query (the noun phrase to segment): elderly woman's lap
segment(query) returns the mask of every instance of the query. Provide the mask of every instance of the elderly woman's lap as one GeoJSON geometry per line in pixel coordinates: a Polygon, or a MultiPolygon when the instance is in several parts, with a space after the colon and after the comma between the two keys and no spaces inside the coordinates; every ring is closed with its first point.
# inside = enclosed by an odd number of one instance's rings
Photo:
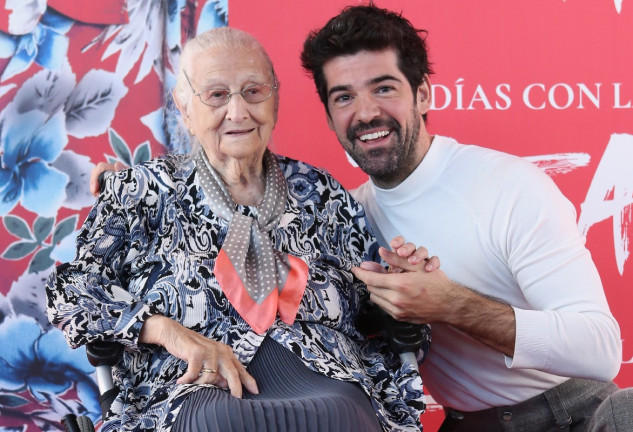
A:
{"type": "Polygon", "coordinates": [[[308,431],[330,432],[347,431],[382,431],[369,398],[357,384],[335,380],[316,373],[307,368],[297,356],[271,339],[266,338],[247,370],[257,380],[260,395],[252,395],[246,391],[242,399],[233,398],[227,391],[216,388],[204,388],[190,395],[183,405],[172,430],[196,432],[207,431],[308,431]]]}

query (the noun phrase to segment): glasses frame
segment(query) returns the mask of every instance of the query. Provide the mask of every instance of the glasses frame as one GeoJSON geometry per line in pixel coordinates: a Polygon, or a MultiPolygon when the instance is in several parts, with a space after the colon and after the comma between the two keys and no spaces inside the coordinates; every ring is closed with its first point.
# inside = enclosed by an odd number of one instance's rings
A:
{"type": "Polygon", "coordinates": [[[245,97],[243,92],[248,89],[248,87],[244,88],[240,91],[236,92],[229,92],[227,96],[227,101],[219,105],[214,105],[207,103],[203,100],[201,96],[206,90],[200,92],[196,92],[185,70],[183,68],[183,73],[192,91],[194,96],[197,96],[202,103],[207,106],[218,108],[228,104],[231,100],[232,96],[238,94],[242,96],[243,100],[247,103],[252,105],[261,103],[269,99],[272,95],[278,88],[277,84],[272,85],[270,84],[256,84],[259,85],[269,87],[271,90],[270,94],[264,99],[260,101],[256,102],[251,102],[247,101],[245,97]]]}

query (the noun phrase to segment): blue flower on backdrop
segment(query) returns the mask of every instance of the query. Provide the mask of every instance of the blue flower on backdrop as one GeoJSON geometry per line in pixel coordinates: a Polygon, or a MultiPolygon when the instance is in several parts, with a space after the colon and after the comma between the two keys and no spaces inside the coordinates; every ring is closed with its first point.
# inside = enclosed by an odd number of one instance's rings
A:
{"type": "Polygon", "coordinates": [[[100,416],[100,408],[98,402],[98,388],[90,376],[95,370],[88,362],[86,356],[70,349],[60,331],[55,329],[45,333],[33,317],[19,315],[6,317],[0,328],[0,344],[3,348],[3,354],[0,358],[0,387],[5,391],[16,393],[26,391],[37,400],[45,404],[52,399],[57,399],[73,386],[76,388],[78,399],[84,404],[79,406],[78,414],[87,415],[96,421],[100,416]]]}
{"type": "Polygon", "coordinates": [[[42,15],[40,21],[30,33],[14,36],[0,32],[0,58],[11,58],[0,80],[4,81],[28,69],[33,62],[47,69],[57,69],[66,61],[69,42],[66,34],[72,26],[73,21],[49,8],[46,13],[42,15]]]}
{"type": "Polygon", "coordinates": [[[203,7],[196,28],[197,35],[212,28],[228,26],[228,0],[208,0],[203,7]]]}
{"type": "Polygon", "coordinates": [[[68,139],[65,126],[65,116],[63,112],[59,112],[49,118],[43,111],[34,110],[15,117],[11,122],[4,122],[0,136],[0,142],[4,152],[0,156],[0,216],[9,213],[19,201],[25,209],[44,216],[54,216],[66,197],[65,189],[69,179],[68,175],[52,167],[50,163],[56,160],[67,143],[68,139]]]}

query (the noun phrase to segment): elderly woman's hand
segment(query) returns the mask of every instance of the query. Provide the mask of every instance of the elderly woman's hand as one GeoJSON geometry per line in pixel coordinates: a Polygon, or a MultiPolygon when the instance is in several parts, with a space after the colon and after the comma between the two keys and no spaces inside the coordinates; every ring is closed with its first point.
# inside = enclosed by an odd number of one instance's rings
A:
{"type": "Polygon", "coordinates": [[[139,338],[140,342],[158,344],[164,347],[173,355],[187,362],[188,366],[186,373],[177,380],[179,384],[195,383],[199,384],[210,383],[222,388],[229,388],[232,395],[238,398],[242,398],[242,385],[251,393],[258,394],[258,389],[254,378],[249,374],[241,363],[235,356],[229,346],[220,342],[207,338],[171,319],[160,315],[154,315],[145,321],[139,338]]]}

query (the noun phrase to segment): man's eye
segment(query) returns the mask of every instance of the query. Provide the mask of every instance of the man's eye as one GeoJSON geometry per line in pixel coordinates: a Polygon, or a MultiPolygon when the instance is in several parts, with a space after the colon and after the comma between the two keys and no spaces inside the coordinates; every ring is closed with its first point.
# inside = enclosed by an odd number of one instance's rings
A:
{"type": "Polygon", "coordinates": [[[337,104],[349,102],[351,100],[351,96],[347,94],[340,94],[342,95],[337,95],[334,99],[334,103],[338,103],[337,104]]]}
{"type": "Polygon", "coordinates": [[[392,86],[380,86],[382,87],[378,87],[376,91],[378,93],[387,93],[391,92],[395,90],[392,86]]]}

